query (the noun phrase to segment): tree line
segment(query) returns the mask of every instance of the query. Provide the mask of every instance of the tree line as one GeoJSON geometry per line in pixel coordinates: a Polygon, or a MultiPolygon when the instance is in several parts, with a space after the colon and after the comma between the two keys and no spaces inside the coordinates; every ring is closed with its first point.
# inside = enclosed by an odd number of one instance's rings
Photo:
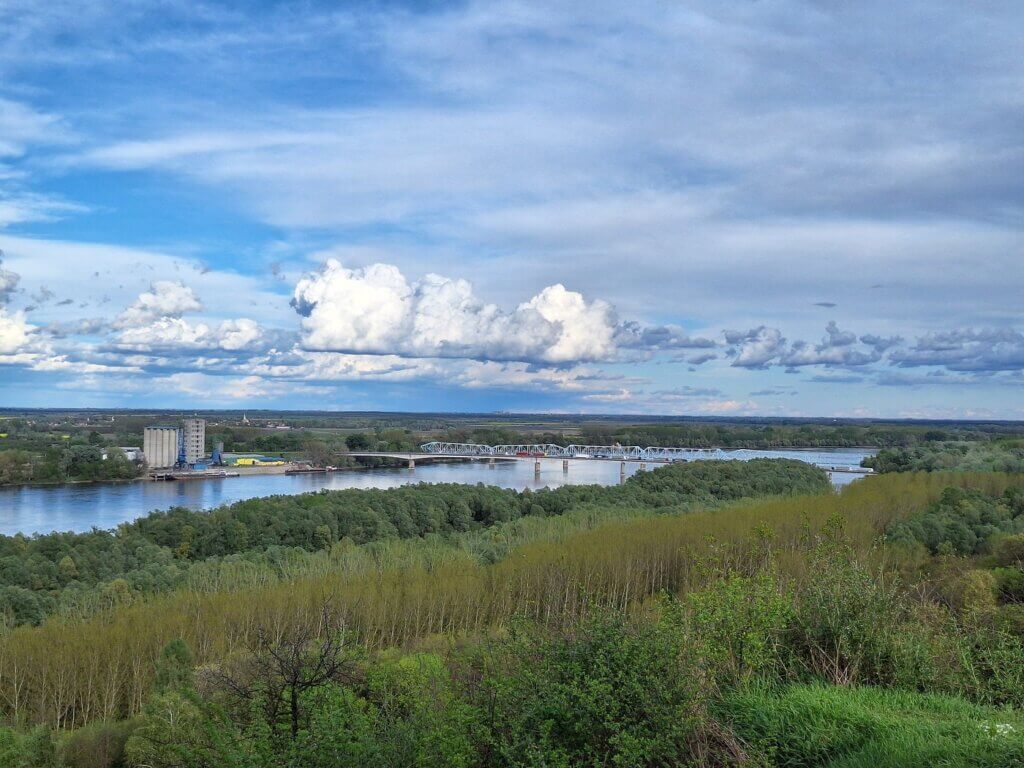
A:
{"type": "Polygon", "coordinates": [[[636,424],[622,423],[584,424],[570,429],[525,431],[514,427],[458,428],[447,430],[443,439],[459,442],[474,442],[486,444],[547,443],[562,445],[575,443],[605,445],[613,444],[670,447],[757,449],[831,447],[900,447],[922,445],[951,440],[984,441],[991,439],[990,433],[975,427],[899,424],[782,424],[762,422],[744,423],[713,423],[699,422],[688,424],[636,424]]]}
{"type": "Polygon", "coordinates": [[[199,564],[231,558],[247,558],[249,562],[279,561],[291,548],[309,552],[328,550],[339,541],[357,545],[384,540],[450,536],[522,518],[557,516],[584,505],[660,508],[770,495],[823,492],[829,487],[825,472],[799,461],[755,460],[748,462],[699,462],[672,465],[634,476],[619,486],[565,486],[556,490],[516,491],[481,485],[423,484],[386,490],[356,489],[251,499],[205,512],[180,507],[153,513],[112,530],[25,536],[0,536],[0,614],[8,625],[32,624],[57,611],[119,604],[135,594],[153,594],[183,584],[199,564]]]}
{"type": "Polygon", "coordinates": [[[878,473],[924,471],[965,471],[978,472],[985,471],[1019,473],[1024,472],[1024,441],[1016,438],[1005,438],[989,442],[941,441],[925,445],[880,450],[875,456],[864,458],[862,466],[873,468],[878,473]]]}

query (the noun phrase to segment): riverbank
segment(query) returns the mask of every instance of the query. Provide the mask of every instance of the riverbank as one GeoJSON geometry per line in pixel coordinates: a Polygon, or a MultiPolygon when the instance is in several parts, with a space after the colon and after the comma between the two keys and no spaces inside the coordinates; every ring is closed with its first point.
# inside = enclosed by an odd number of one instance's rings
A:
{"type": "MultiPolygon", "coordinates": [[[[246,499],[350,488],[387,488],[419,483],[480,484],[520,490],[578,484],[616,485],[639,471],[640,462],[627,462],[625,474],[621,474],[619,461],[570,461],[566,471],[560,459],[541,459],[541,472],[535,472],[533,461],[475,462],[465,461],[418,464],[415,468],[352,468],[334,472],[284,474],[281,467],[272,472],[249,472],[243,477],[207,479],[200,482],[140,482],[109,484],[82,484],[0,489],[0,535],[47,533],[54,530],[85,532],[93,527],[112,528],[161,508],[184,507],[195,510],[207,510],[246,499]]],[[[798,458],[815,463],[857,466],[867,453],[855,451],[806,453],[761,451],[765,458],[798,458]]],[[[839,473],[833,475],[834,485],[844,485],[861,476],[839,473]]],[[[723,457],[756,458],[747,452],[723,457]]]]}
{"type": "Polygon", "coordinates": [[[86,480],[74,479],[59,481],[34,481],[23,483],[0,485],[0,491],[28,487],[37,487],[42,488],[51,487],[74,486],[109,485],[117,485],[130,484],[149,480],[145,474],[138,477],[122,479],[86,480]]]}

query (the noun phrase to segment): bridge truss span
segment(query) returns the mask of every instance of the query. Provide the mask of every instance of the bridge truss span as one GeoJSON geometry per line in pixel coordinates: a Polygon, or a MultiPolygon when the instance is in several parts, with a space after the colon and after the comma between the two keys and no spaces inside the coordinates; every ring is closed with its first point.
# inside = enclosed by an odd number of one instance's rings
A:
{"type": "MultiPolygon", "coordinates": [[[[626,445],[588,445],[574,444],[563,446],[552,444],[517,444],[491,445],[434,441],[422,445],[421,450],[426,454],[442,456],[507,458],[516,459],[533,458],[614,460],[648,462],[671,462],[698,459],[754,458],[759,454],[755,451],[739,450],[726,453],[716,448],[697,448],[626,445]]],[[[809,460],[809,462],[829,471],[871,474],[872,470],[855,465],[837,465],[809,460]]]]}
{"type": "Polygon", "coordinates": [[[480,444],[434,441],[422,445],[420,449],[429,454],[459,456],[508,457],[526,457],[576,459],[611,459],[641,461],[671,461],[684,459],[700,452],[700,449],[680,448],[644,447],[636,445],[590,445],[574,444],[563,446],[552,444],[517,444],[487,445],[480,444]]]}
{"type": "Polygon", "coordinates": [[[469,443],[458,443],[450,442],[434,441],[419,446],[423,452],[429,454],[445,455],[468,456],[490,456],[495,455],[493,446],[469,443]]]}

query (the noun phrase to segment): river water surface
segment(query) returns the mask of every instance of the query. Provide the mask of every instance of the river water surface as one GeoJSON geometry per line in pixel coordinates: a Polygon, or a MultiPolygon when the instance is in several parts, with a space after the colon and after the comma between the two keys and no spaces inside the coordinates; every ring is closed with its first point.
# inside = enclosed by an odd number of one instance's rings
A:
{"type": "MultiPolygon", "coordinates": [[[[561,459],[541,460],[541,474],[535,475],[533,461],[500,461],[493,465],[480,462],[422,464],[414,469],[361,469],[319,474],[255,475],[231,478],[177,482],[141,482],[117,484],[76,484],[52,486],[30,486],[0,489],[0,535],[46,533],[54,530],[82,532],[95,528],[112,528],[122,522],[131,521],[154,510],[180,506],[196,509],[208,509],[249,498],[283,494],[297,494],[325,489],[364,488],[389,488],[418,482],[484,484],[516,489],[553,487],[569,484],[616,484],[620,482],[619,461],[571,460],[567,472],[563,472],[561,459]]],[[[824,466],[855,466],[874,451],[855,449],[826,450],[748,450],[695,452],[694,459],[732,458],[747,459],[756,457],[797,458],[824,466]]],[[[839,485],[855,480],[861,475],[834,473],[833,482],[839,485]]],[[[626,462],[627,477],[640,469],[637,462],[626,462]]]]}

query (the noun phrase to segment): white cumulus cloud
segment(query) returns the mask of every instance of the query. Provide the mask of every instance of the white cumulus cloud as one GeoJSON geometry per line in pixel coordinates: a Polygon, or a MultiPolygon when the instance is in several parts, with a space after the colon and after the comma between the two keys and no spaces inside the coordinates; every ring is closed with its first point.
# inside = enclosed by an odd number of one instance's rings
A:
{"type": "Polygon", "coordinates": [[[615,354],[616,315],[610,304],[599,300],[588,303],[583,296],[560,285],[550,286],[509,313],[476,297],[469,281],[431,274],[411,284],[394,265],[375,264],[362,269],[348,269],[335,259],[328,260],[319,271],[300,280],[295,288],[293,305],[302,317],[303,345],[312,350],[419,357],[450,357],[492,360],[562,363],[610,359],[615,354]]]}
{"type": "Polygon", "coordinates": [[[170,281],[156,281],[151,286],[150,290],[142,293],[116,320],[115,326],[124,329],[132,329],[165,318],[180,318],[185,312],[202,311],[202,306],[192,289],[180,282],[170,281]]]}
{"type": "Polygon", "coordinates": [[[767,366],[786,350],[786,340],[779,329],[762,326],[744,332],[728,330],[724,332],[726,342],[736,347],[736,353],[732,363],[733,366],[749,368],[759,368],[767,366]]]}
{"type": "Polygon", "coordinates": [[[0,356],[14,355],[23,351],[30,346],[31,337],[34,327],[27,322],[23,312],[8,313],[6,309],[0,307],[0,356]]]}
{"type": "Polygon", "coordinates": [[[254,320],[246,318],[228,319],[216,325],[191,321],[183,317],[184,313],[202,310],[202,305],[192,289],[180,282],[158,281],[153,283],[149,291],[144,292],[115,320],[114,327],[119,330],[118,340],[120,344],[136,349],[168,348],[179,347],[190,349],[218,349],[236,351],[251,348],[263,339],[263,330],[254,320]]]}

